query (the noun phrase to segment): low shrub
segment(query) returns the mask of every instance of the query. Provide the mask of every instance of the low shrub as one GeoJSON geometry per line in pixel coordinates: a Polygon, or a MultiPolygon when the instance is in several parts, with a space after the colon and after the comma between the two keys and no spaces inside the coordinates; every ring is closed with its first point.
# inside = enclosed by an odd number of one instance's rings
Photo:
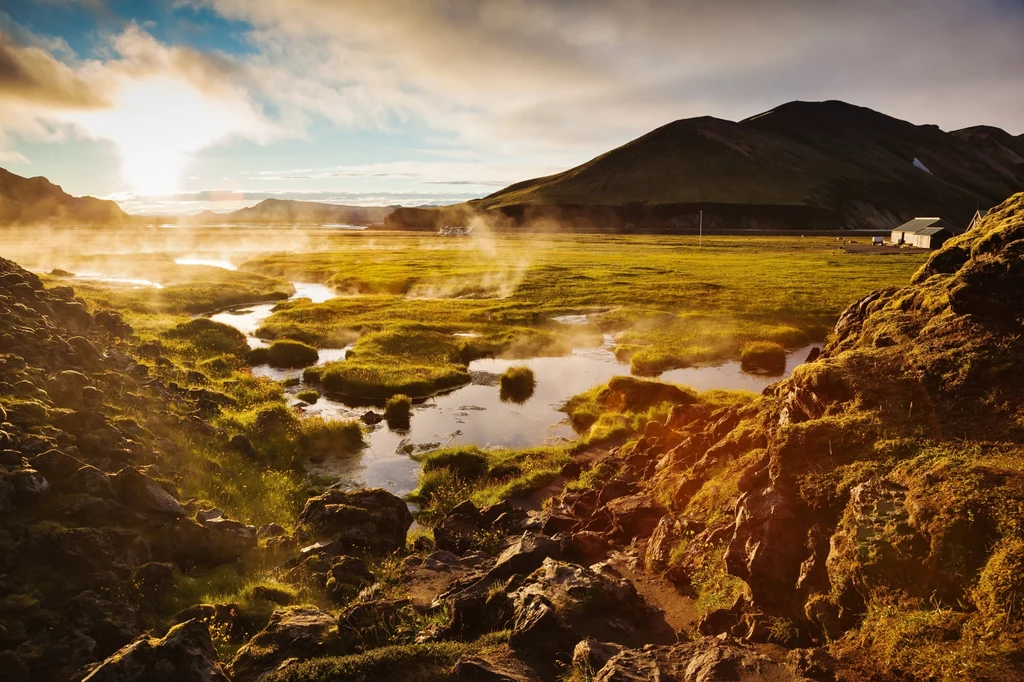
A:
{"type": "Polygon", "coordinates": [[[412,400],[409,396],[402,394],[396,394],[388,399],[385,404],[383,414],[385,420],[392,424],[408,424],[410,417],[412,404],[412,400]]]}
{"type": "Polygon", "coordinates": [[[510,367],[499,377],[500,391],[500,399],[504,402],[523,403],[533,395],[536,384],[535,376],[533,370],[524,365],[515,365],[510,367]]]}

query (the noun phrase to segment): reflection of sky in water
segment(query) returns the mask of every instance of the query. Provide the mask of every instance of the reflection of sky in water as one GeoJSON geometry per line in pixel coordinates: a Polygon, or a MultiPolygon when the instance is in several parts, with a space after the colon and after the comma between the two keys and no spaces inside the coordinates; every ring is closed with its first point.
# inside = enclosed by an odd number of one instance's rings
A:
{"type": "Polygon", "coordinates": [[[159,283],[145,279],[129,278],[111,276],[95,273],[77,273],[75,277],[82,280],[95,281],[107,283],[128,285],[134,288],[153,287],[153,288],[162,289],[163,285],[159,283]]]}
{"type": "MultiPolygon", "coordinates": [[[[522,359],[480,359],[468,365],[475,382],[415,405],[408,430],[393,431],[383,422],[372,427],[366,437],[367,445],[362,452],[343,458],[330,458],[309,465],[310,471],[356,485],[386,488],[401,495],[415,488],[420,465],[408,455],[450,444],[476,444],[480,446],[521,448],[572,439],[575,435],[559,408],[571,397],[609,380],[612,376],[629,374],[628,365],[619,362],[612,353],[613,337],[605,333],[602,347],[577,349],[569,356],[522,359]],[[537,383],[533,395],[522,404],[501,402],[496,376],[518,363],[532,368],[537,383]]],[[[687,385],[699,391],[714,388],[758,391],[787,375],[806,358],[811,346],[790,353],[784,376],[755,375],[742,372],[739,361],[668,371],[658,379],[687,385]]],[[[322,397],[311,406],[294,397],[296,393],[312,387],[300,383],[286,389],[293,405],[307,415],[317,415],[329,419],[356,419],[370,408],[352,403],[346,404],[344,397],[322,397]]],[[[263,304],[211,316],[246,333],[253,348],[266,343],[251,336],[272,310],[274,304],[263,304]]],[[[316,304],[334,297],[335,293],[323,285],[295,283],[296,293],[292,298],[307,297],[316,304]]],[[[301,379],[303,369],[279,370],[265,365],[253,368],[253,374],[277,380],[301,379]]],[[[350,347],[339,349],[320,349],[320,363],[343,359],[350,347]]],[[[566,324],[586,324],[586,315],[566,315],[555,319],[566,324]]]]}
{"type": "Polygon", "coordinates": [[[816,344],[811,344],[791,352],[787,355],[785,371],[780,375],[770,375],[744,372],[739,361],[729,361],[719,365],[684,368],[666,371],[657,378],[662,381],[685,385],[699,391],[714,389],[744,390],[759,393],[767,386],[789,376],[794,368],[805,361],[810,351],[816,344]]]}
{"type": "Polygon", "coordinates": [[[237,270],[237,266],[233,264],[228,260],[224,259],[212,259],[188,257],[180,257],[174,260],[177,265],[202,265],[215,267],[233,271],[237,270]]]}

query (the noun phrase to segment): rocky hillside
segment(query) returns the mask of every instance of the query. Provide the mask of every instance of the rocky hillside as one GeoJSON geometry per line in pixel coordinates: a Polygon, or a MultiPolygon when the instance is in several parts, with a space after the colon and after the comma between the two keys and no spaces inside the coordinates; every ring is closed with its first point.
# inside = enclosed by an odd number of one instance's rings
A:
{"type": "MultiPolygon", "coordinates": [[[[1024,140],[994,128],[977,128],[947,133],[932,125],[916,125],[861,107],[831,100],[827,102],[792,102],[738,122],[706,117],[677,120],[576,167],[554,175],[519,182],[482,199],[457,208],[464,213],[482,213],[498,225],[623,230],[695,230],[699,211],[703,211],[705,229],[889,229],[917,215],[938,215],[964,227],[979,205],[985,209],[1024,189],[1024,167],[1019,156],[1024,140]]],[[[416,209],[392,216],[389,222],[415,227],[429,222],[458,222],[458,210],[416,209]]]]}
{"type": "Polygon", "coordinates": [[[393,207],[365,207],[292,200],[266,199],[253,206],[227,213],[218,213],[206,211],[188,220],[193,224],[238,223],[243,224],[345,224],[367,226],[383,222],[386,216],[392,212],[393,207]]]}
{"type": "Polygon", "coordinates": [[[82,224],[115,224],[126,223],[130,219],[115,202],[88,197],[74,197],[64,192],[61,188],[42,177],[26,178],[0,168],[0,225],[25,224],[67,225],[82,224]]]}
{"type": "MultiPolygon", "coordinates": [[[[308,497],[298,516],[254,528],[179,493],[174,482],[197,463],[229,485],[231,457],[258,458],[263,443],[214,427],[214,416],[233,398],[169,379],[168,361],[144,362],[160,350],[141,342],[115,313],[86,310],[67,287],[44,288],[34,275],[0,259],[0,649],[0,670],[11,680],[308,682],[334,680],[601,680],[1019,680],[1024,662],[1024,350],[1019,302],[1024,299],[1024,195],[1017,195],[931,257],[908,287],[874,292],[845,311],[823,351],[759,396],[711,403],[678,388],[622,377],[595,393],[605,410],[661,415],[624,443],[586,444],[541,491],[508,491],[507,500],[478,508],[460,490],[460,481],[490,477],[499,484],[530,459],[508,459],[501,470],[489,469],[480,454],[452,452],[432,464],[433,492],[420,491],[431,533],[408,534],[413,518],[405,502],[382,490],[329,490],[308,497]],[[277,582],[251,580],[236,599],[203,601],[197,587],[269,575],[277,582]],[[215,459],[189,459],[206,448],[227,448],[215,459]]],[[[252,418],[262,430],[289,419],[280,411],[266,409],[252,418]]],[[[211,323],[198,326],[207,344],[218,340],[211,323]]]]}

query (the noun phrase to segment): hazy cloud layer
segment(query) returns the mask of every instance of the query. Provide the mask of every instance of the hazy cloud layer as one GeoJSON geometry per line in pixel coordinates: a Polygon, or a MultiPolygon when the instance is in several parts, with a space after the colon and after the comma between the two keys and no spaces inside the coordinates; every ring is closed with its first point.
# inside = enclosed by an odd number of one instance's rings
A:
{"type": "Polygon", "coordinates": [[[742,0],[726,3],[647,0],[482,0],[473,3],[450,0],[263,0],[205,0],[222,14],[254,24],[253,40],[267,58],[258,68],[277,74],[266,81],[269,95],[293,106],[296,117],[311,111],[340,122],[386,125],[389,117],[419,118],[497,152],[570,144],[595,151],[676,118],[706,114],[739,119],[791,99],[846,99],[920,122],[933,122],[951,128],[986,122],[1024,133],[1024,5],[1018,0],[804,0],[742,0]]]}
{"type": "MultiPolygon", "coordinates": [[[[324,123],[349,129],[420,130],[426,155],[458,164],[425,164],[406,177],[422,183],[493,185],[573,165],[674,119],[707,114],[738,120],[793,99],[843,99],[920,123],[936,123],[947,129],[986,123],[1024,134],[1024,2],[1018,0],[735,0],[726,4],[691,0],[260,0],[178,0],[247,24],[250,52],[232,55],[163,44],[136,23],[105,37],[105,44],[87,59],[73,53],[62,40],[28,33],[0,15],[0,160],[16,156],[4,133],[53,140],[72,131],[116,140],[128,169],[152,164],[153,154],[165,154],[168,168],[183,167],[187,155],[228,137],[261,141],[312,135],[324,123]],[[175,135],[153,141],[155,125],[175,135]]],[[[251,174],[245,181],[278,182],[372,177],[373,169],[251,174]]],[[[169,183],[169,176],[149,178],[153,187],[169,183]]],[[[399,177],[393,168],[380,171],[382,177],[399,177]]]]}

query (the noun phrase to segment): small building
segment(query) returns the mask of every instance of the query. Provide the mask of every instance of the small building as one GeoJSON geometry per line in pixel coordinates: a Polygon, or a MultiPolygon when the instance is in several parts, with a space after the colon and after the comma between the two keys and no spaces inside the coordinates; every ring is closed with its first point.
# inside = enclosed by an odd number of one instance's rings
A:
{"type": "Polygon", "coordinates": [[[983,218],[988,215],[991,209],[978,209],[975,213],[970,222],[967,229],[969,230],[975,227],[978,222],[983,218]]]}
{"type": "Polygon", "coordinates": [[[939,218],[924,217],[926,218],[915,218],[894,229],[891,234],[890,242],[895,245],[905,245],[927,249],[937,249],[948,239],[963,232],[951,224],[939,218]]]}
{"type": "Polygon", "coordinates": [[[875,245],[883,245],[884,241],[884,237],[880,236],[873,236],[872,239],[872,244],[875,245]]]}

